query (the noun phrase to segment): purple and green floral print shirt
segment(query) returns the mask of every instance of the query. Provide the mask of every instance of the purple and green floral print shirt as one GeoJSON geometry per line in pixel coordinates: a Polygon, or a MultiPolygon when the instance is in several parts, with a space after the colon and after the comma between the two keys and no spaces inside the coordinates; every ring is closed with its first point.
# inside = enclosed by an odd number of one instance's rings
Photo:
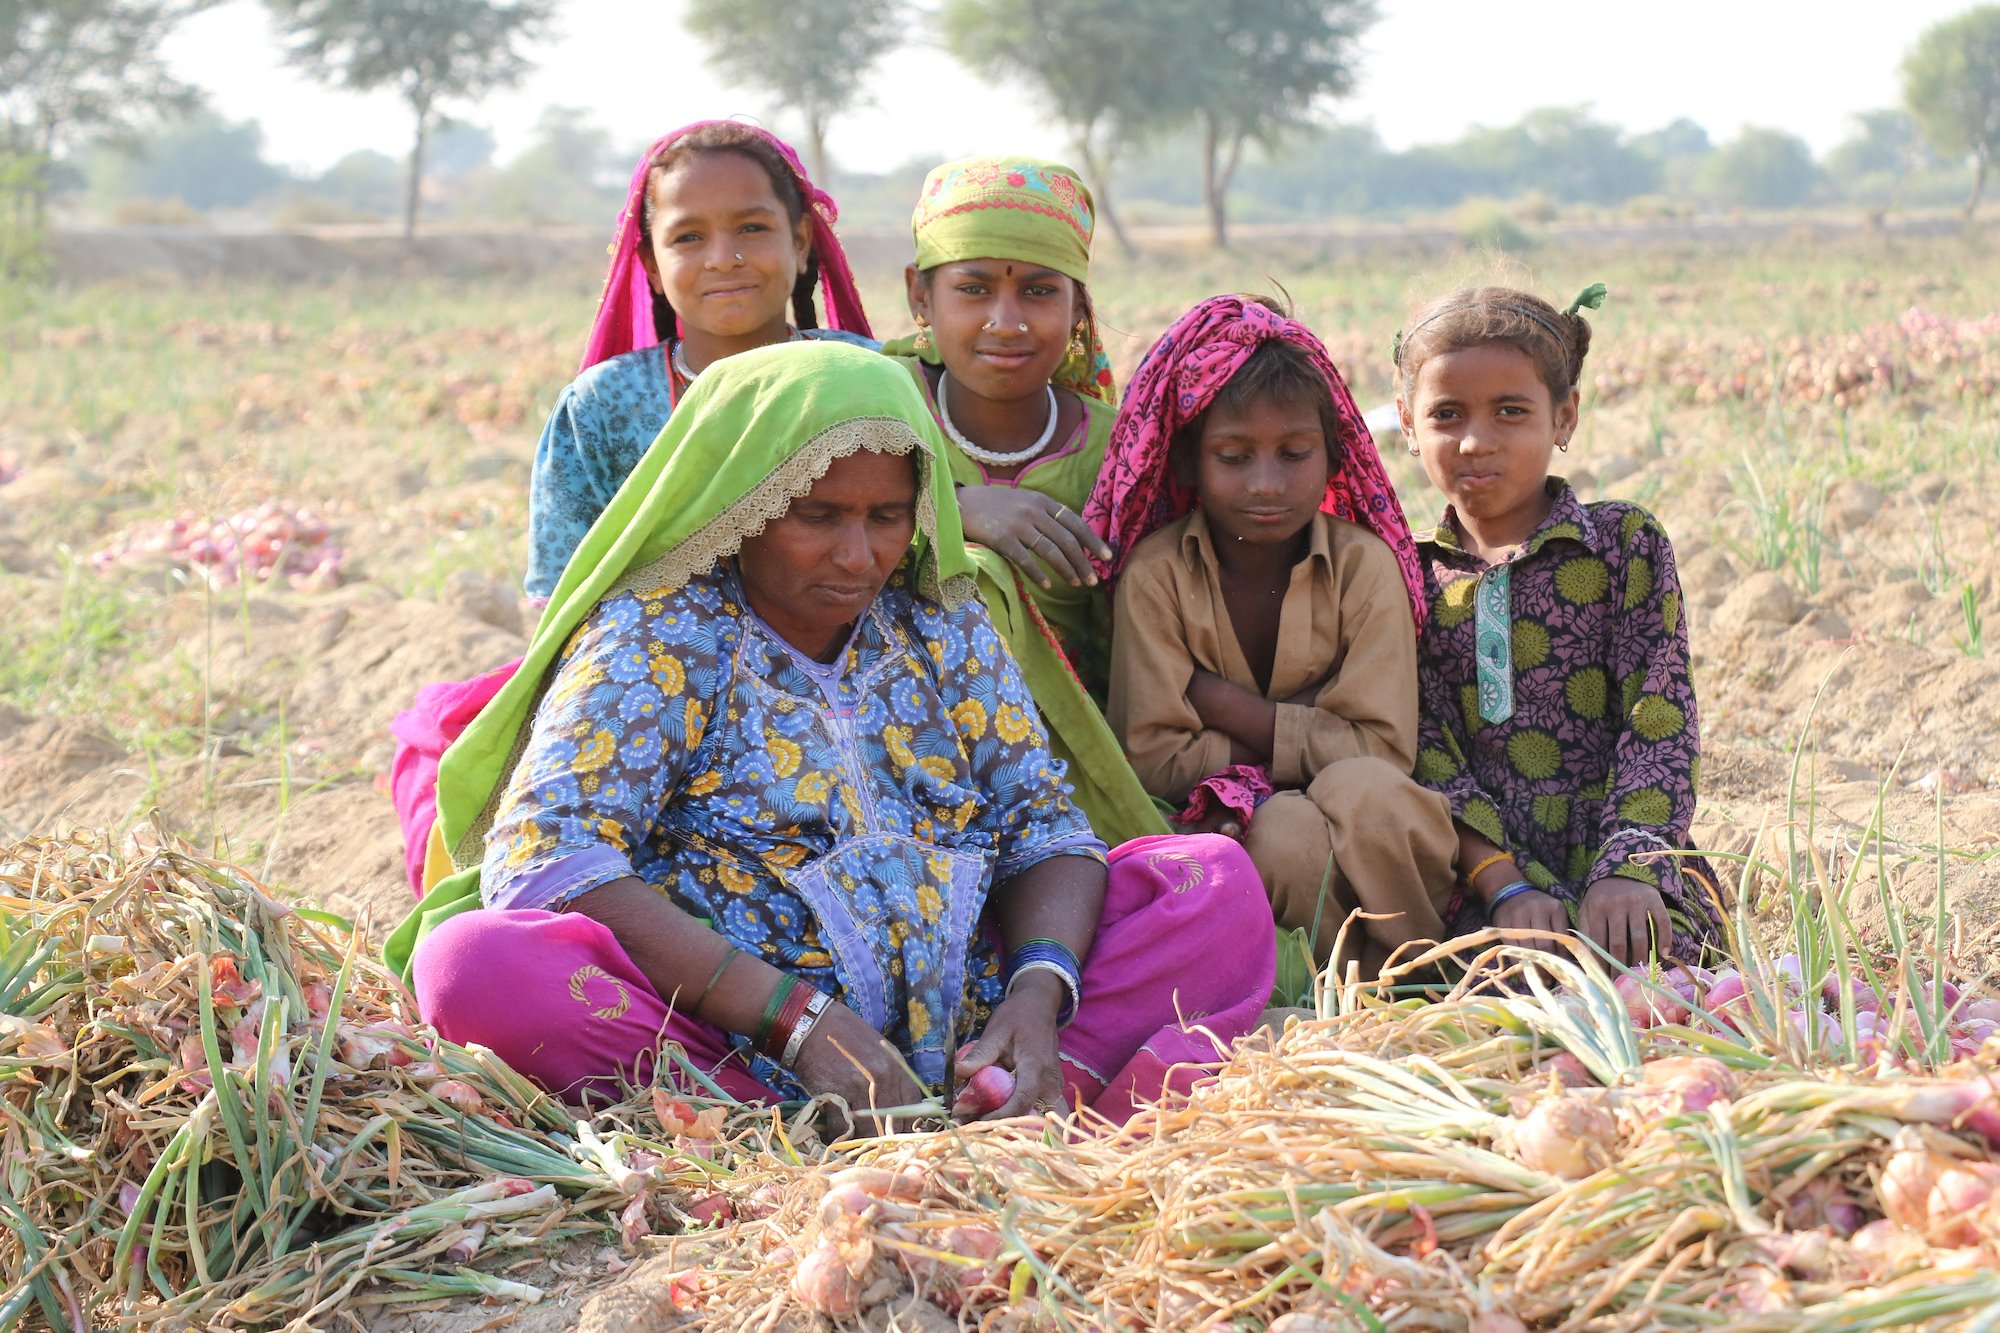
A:
{"type": "MultiPolygon", "coordinates": [[[[1669,536],[1646,509],[1620,500],[1582,504],[1565,480],[1549,479],[1553,508],[1528,541],[1505,562],[1489,567],[1465,551],[1450,507],[1433,533],[1419,535],[1430,608],[1419,663],[1421,710],[1416,778],[1447,797],[1458,820],[1512,854],[1526,879],[1566,904],[1574,923],[1587,888],[1612,875],[1658,886],[1675,925],[1674,957],[1692,958],[1721,935],[1714,872],[1703,858],[1668,854],[1684,848],[1696,806],[1700,740],[1681,593],[1669,536]],[[1479,627],[1487,623],[1487,692],[1482,710],[1479,627]],[[1496,592],[1504,593],[1499,619],[1480,614],[1480,603],[1493,607],[1496,592]]],[[[1458,933],[1484,925],[1482,904],[1462,894],[1446,923],[1458,933]]]]}

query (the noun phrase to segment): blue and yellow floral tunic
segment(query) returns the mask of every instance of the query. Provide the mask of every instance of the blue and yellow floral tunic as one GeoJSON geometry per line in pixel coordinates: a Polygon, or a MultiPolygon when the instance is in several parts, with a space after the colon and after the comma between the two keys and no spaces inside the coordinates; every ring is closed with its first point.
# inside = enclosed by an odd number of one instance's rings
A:
{"type": "Polygon", "coordinates": [[[928,1084],[943,1085],[955,1047],[982,1026],[1000,995],[1000,956],[980,922],[991,889],[1050,855],[1105,853],[1072,802],[1018,669],[979,602],[951,611],[914,593],[908,561],[878,597],[836,663],[822,665],[791,647],[750,610],[731,561],[675,591],[608,596],[567,644],[488,835],[481,890],[488,908],[552,907],[613,879],[636,875],[743,948],[831,993],[883,1032],[928,1084]]]}

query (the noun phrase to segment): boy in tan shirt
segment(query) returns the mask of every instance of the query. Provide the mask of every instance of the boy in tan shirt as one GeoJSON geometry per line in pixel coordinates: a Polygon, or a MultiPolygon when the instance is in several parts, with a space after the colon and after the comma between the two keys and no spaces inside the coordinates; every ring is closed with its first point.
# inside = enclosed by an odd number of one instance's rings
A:
{"type": "Polygon", "coordinates": [[[1121,410],[1100,492],[1086,510],[1116,551],[1110,720],[1146,790],[1179,809],[1183,825],[1240,836],[1263,878],[1279,926],[1310,931],[1317,958],[1326,962],[1351,912],[1363,912],[1342,952],[1372,978],[1400,945],[1440,939],[1457,843],[1446,803],[1411,779],[1417,731],[1415,600],[1422,598],[1410,536],[1367,431],[1322,346],[1311,332],[1264,303],[1218,296],[1180,319],[1143,363],[1121,410]]]}

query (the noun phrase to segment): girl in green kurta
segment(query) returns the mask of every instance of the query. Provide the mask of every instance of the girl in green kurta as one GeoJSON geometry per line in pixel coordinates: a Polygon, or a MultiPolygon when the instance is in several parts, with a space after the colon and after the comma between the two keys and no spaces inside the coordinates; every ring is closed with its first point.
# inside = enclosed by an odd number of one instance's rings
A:
{"type": "Polygon", "coordinates": [[[910,368],[950,444],[948,458],[984,601],[1020,665],[1049,728],[1051,753],[1066,761],[1077,801],[1099,836],[1112,843],[1166,830],[1161,815],[1134,776],[1098,705],[1108,673],[1110,623],[1107,602],[1090,560],[1110,555],[1078,513],[1096,481],[1115,416],[1112,380],[1085,288],[1094,218],[1092,197],[1074,171],[1059,164],[1016,158],[978,158],[944,164],[929,173],[912,219],[916,258],[907,271],[908,297],[919,332],[882,348],[910,368]]]}

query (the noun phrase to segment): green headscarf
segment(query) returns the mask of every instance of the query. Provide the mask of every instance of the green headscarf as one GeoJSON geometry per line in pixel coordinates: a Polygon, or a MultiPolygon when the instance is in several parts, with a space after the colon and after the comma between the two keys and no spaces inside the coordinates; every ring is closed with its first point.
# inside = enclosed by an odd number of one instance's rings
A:
{"type": "MultiPolygon", "coordinates": [[[[912,219],[916,266],[923,272],[945,263],[984,258],[1008,260],[1050,268],[1087,285],[1094,224],[1094,199],[1078,173],[1063,164],[1023,157],[991,156],[948,162],[933,169],[926,177],[912,219]]],[[[1087,317],[1083,353],[1066,357],[1052,379],[1056,385],[1115,406],[1116,398],[1110,367],[1093,315],[1087,317]]],[[[896,340],[882,349],[892,355],[915,355],[932,364],[939,364],[935,348],[917,348],[908,340],[896,340]]]]}
{"type": "Polygon", "coordinates": [[[438,823],[459,872],[439,882],[386,942],[384,953],[390,965],[405,974],[417,941],[447,917],[478,906],[478,871],[493,810],[525,745],[532,719],[568,639],[606,597],[630,590],[673,591],[732,554],[812,487],[835,459],[861,451],[916,454],[919,474],[918,515],[919,590],[953,607],[977,594],[949,471],[936,463],[945,445],[914,381],[901,367],[868,349],[814,339],[754,350],[720,360],[702,372],[657,438],[572,555],[527,648],[520,668],[443,756],[438,777],[438,823]]]}

